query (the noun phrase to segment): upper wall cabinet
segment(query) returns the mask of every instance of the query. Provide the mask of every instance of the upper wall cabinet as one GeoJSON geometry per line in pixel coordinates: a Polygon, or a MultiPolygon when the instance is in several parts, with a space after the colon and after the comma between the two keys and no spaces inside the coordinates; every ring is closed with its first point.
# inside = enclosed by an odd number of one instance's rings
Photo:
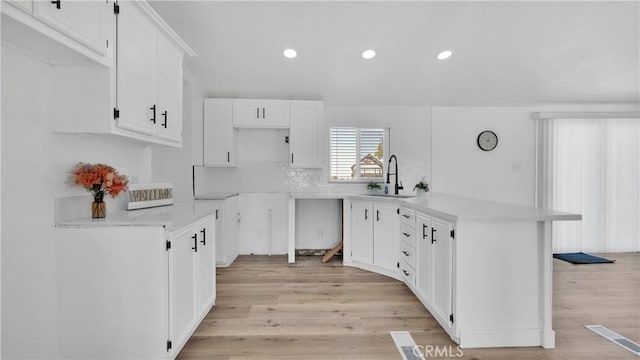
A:
{"type": "Polygon", "coordinates": [[[117,71],[117,100],[116,113],[117,125],[121,128],[153,136],[177,144],[181,144],[182,120],[182,87],[183,71],[182,67],[183,53],[167,40],[163,36],[151,22],[129,4],[125,2],[121,6],[118,22],[117,55],[118,64],[117,71]]]}
{"type": "Polygon", "coordinates": [[[108,67],[112,66],[112,57],[114,45],[115,21],[115,4],[112,0],[100,1],[84,1],[68,0],[46,1],[14,0],[6,2],[2,9],[3,14],[7,15],[6,26],[3,22],[3,42],[26,50],[30,53],[46,59],[52,64],[84,61],[89,60],[108,67]]]}
{"type": "Polygon", "coordinates": [[[70,37],[99,54],[105,56],[109,55],[109,35],[111,31],[111,25],[109,19],[113,17],[113,4],[103,1],[91,1],[57,0],[55,1],[35,1],[34,6],[34,15],[47,24],[70,37]]]}
{"type": "MultiPolygon", "coordinates": [[[[127,1],[112,5],[113,29],[115,43],[109,46],[115,49],[110,66],[102,67],[94,64],[78,63],[62,64],[52,67],[55,91],[53,95],[53,117],[54,131],[65,133],[81,133],[122,137],[139,142],[177,147],[182,147],[183,85],[183,54],[194,56],[193,52],[145,1],[127,1]]],[[[66,3],[62,0],[62,10],[66,3]]],[[[90,2],[97,5],[101,2],[90,2]]]]}
{"type": "Polygon", "coordinates": [[[290,166],[294,168],[320,168],[322,164],[320,146],[320,135],[325,130],[323,124],[323,102],[319,101],[290,101],[290,166]]]}
{"type": "Polygon", "coordinates": [[[234,129],[232,122],[233,110],[232,106],[233,100],[229,99],[204,99],[204,106],[203,139],[203,162],[204,166],[221,167],[234,167],[238,156],[237,145],[238,130],[234,129]]]}
{"type": "Polygon", "coordinates": [[[233,126],[239,128],[265,128],[284,129],[289,128],[289,101],[283,100],[233,100],[233,126]]]}

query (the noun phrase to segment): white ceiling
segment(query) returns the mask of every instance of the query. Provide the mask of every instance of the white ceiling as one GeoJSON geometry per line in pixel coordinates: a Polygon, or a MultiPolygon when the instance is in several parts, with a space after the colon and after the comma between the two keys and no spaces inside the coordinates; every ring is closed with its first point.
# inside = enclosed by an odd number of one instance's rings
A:
{"type": "Polygon", "coordinates": [[[322,99],[329,104],[369,105],[524,105],[550,103],[637,103],[639,98],[640,60],[640,10],[638,2],[312,2],[276,2],[150,1],[151,5],[197,53],[197,57],[186,60],[186,64],[200,81],[208,96],[307,99],[322,99]],[[453,49],[454,55],[447,61],[436,61],[436,54],[445,49],[453,49]],[[374,60],[364,61],[359,54],[370,47],[378,53],[374,60]],[[284,58],[282,51],[288,47],[296,49],[299,56],[293,60],[284,58]]]}

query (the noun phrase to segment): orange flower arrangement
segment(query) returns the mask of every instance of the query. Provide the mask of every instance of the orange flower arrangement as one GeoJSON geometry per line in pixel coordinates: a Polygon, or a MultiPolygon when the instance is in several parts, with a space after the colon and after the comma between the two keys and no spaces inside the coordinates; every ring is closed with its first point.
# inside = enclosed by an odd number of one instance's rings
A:
{"type": "Polygon", "coordinates": [[[97,203],[103,202],[104,194],[107,193],[113,198],[117,197],[119,194],[127,189],[128,180],[125,175],[121,175],[113,167],[103,164],[90,164],[80,162],[72,169],[71,174],[72,182],[85,188],[93,195],[97,203]]]}

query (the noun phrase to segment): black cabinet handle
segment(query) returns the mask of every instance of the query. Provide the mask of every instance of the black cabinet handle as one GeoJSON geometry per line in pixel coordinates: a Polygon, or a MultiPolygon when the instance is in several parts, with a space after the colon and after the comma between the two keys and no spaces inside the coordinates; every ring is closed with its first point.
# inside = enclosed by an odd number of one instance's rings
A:
{"type": "Polygon", "coordinates": [[[194,234],[192,237],[192,238],[194,241],[194,246],[192,247],[192,251],[193,249],[196,253],[198,251],[197,234],[194,234]]]}
{"type": "Polygon", "coordinates": [[[61,9],[61,0],[54,0],[50,2],[53,4],[55,4],[57,9],[61,9]]]}
{"type": "Polygon", "coordinates": [[[219,211],[220,210],[216,209],[215,214],[215,219],[218,220],[219,218],[219,211]]]}
{"type": "Polygon", "coordinates": [[[151,119],[150,120],[151,122],[155,124],[156,122],[156,106],[155,104],[149,109],[153,111],[153,114],[151,119]]]}
{"type": "Polygon", "coordinates": [[[201,244],[205,246],[206,246],[206,230],[204,227],[200,232],[202,233],[202,237],[201,244]]]}
{"type": "Polygon", "coordinates": [[[431,242],[432,244],[436,242],[436,238],[435,235],[436,229],[432,227],[431,230],[431,242]]]}
{"type": "Polygon", "coordinates": [[[291,162],[293,165],[294,161],[294,155],[292,152],[291,157],[291,162]]]}
{"type": "Polygon", "coordinates": [[[411,217],[410,216],[406,214],[403,214],[402,216],[407,219],[411,217]]]}
{"type": "Polygon", "coordinates": [[[227,162],[230,162],[230,152],[227,152],[227,162]]]}
{"type": "Polygon", "coordinates": [[[265,119],[265,108],[263,108],[262,111],[262,118],[265,119]]]}
{"type": "Polygon", "coordinates": [[[405,275],[405,276],[409,276],[409,273],[405,270],[404,269],[402,270],[405,275]]]}
{"type": "Polygon", "coordinates": [[[259,119],[260,115],[259,117],[260,110],[258,106],[257,109],[256,107],[257,113],[256,118],[259,119]]]}
{"type": "Polygon", "coordinates": [[[164,120],[162,125],[166,130],[167,126],[167,111],[164,111],[162,114],[162,115],[164,118],[164,120]]]}
{"type": "Polygon", "coordinates": [[[376,210],[376,221],[378,221],[379,223],[380,219],[380,215],[378,214],[380,214],[379,210],[376,210]]]}
{"type": "Polygon", "coordinates": [[[405,232],[401,233],[406,237],[410,237],[410,234],[409,234],[405,232]]]}
{"type": "Polygon", "coordinates": [[[426,224],[423,224],[423,239],[424,239],[428,236],[425,232],[428,227],[426,224]]]}
{"type": "Polygon", "coordinates": [[[368,218],[368,209],[365,209],[365,217],[364,217],[366,221],[368,218]]]}
{"type": "Polygon", "coordinates": [[[407,251],[403,250],[402,252],[405,256],[409,256],[409,253],[407,251]]]}

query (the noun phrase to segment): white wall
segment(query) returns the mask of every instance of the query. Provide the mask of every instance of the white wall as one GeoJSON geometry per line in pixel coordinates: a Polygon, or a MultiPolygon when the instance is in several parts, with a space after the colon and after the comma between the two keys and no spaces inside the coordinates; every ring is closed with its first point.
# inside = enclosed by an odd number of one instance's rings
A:
{"type": "Polygon", "coordinates": [[[535,182],[535,121],[531,119],[531,111],[525,108],[437,107],[432,108],[433,137],[432,146],[432,178],[431,187],[433,191],[482,199],[530,206],[534,206],[535,182]],[[499,138],[498,146],[492,151],[486,152],[479,149],[476,142],[478,134],[484,130],[493,130],[499,138]]]}
{"type": "MultiPolygon", "coordinates": [[[[149,152],[142,145],[93,137],[53,134],[51,120],[52,97],[53,87],[50,66],[3,47],[2,54],[2,203],[4,210],[2,214],[2,358],[55,358],[57,353],[57,309],[55,273],[54,230],[54,198],[87,194],[82,188],[67,184],[69,169],[78,162],[103,162],[111,165],[135,181],[150,181],[150,160],[149,152]]],[[[86,214],[90,212],[90,204],[86,203],[86,214]]]]}
{"type": "MultiPolygon", "coordinates": [[[[429,181],[431,177],[431,114],[430,107],[422,106],[325,106],[325,115],[329,127],[347,126],[389,128],[390,134],[389,154],[395,154],[398,160],[398,172],[405,189],[399,193],[409,194],[413,193],[413,187],[423,176],[429,181]]],[[[351,184],[329,183],[329,190],[335,192],[366,193],[366,184],[351,184]]],[[[385,163],[385,171],[389,164],[385,163]]],[[[392,176],[391,183],[395,182],[392,176]]]]}

